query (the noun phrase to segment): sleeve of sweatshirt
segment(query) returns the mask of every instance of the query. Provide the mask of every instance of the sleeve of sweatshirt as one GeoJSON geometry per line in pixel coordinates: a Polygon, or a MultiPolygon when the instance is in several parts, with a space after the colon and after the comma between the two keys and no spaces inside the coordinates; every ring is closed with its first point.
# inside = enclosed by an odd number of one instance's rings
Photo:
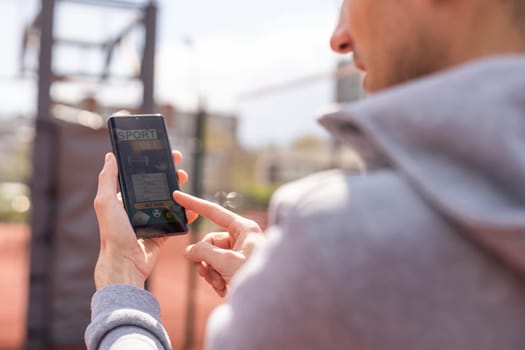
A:
{"type": "Polygon", "coordinates": [[[92,298],[91,307],[92,315],[90,324],[87,328],[85,334],[86,345],[89,350],[102,349],[118,350],[123,349],[129,350],[140,349],[171,349],[171,345],[167,334],[161,322],[159,304],[152,294],[142,289],[126,285],[110,285],[96,292],[92,298]]]}

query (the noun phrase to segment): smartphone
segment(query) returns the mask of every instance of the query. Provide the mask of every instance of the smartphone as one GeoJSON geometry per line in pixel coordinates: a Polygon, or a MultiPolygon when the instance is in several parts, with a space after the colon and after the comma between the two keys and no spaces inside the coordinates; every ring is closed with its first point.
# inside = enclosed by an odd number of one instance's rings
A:
{"type": "Polygon", "coordinates": [[[172,192],[179,189],[179,183],[172,156],[164,116],[160,115],[135,115],[111,116],[108,120],[108,128],[113,149],[118,165],[118,176],[123,203],[131,224],[138,238],[149,238],[183,234],[188,232],[187,220],[184,208],[177,204],[172,197],[172,192]]]}

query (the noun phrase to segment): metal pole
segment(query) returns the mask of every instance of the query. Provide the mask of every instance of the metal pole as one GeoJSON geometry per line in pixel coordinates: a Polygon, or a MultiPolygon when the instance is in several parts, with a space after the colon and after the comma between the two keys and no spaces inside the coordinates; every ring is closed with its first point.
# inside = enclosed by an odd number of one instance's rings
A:
{"type": "MultiPolygon", "coordinates": [[[[203,188],[203,162],[205,153],[204,144],[204,132],[206,116],[206,112],[200,101],[196,116],[195,125],[195,144],[192,170],[193,170],[192,193],[198,197],[202,197],[204,193],[203,188]]],[[[185,342],[183,348],[185,350],[192,349],[194,345],[195,335],[196,291],[196,273],[194,263],[188,263],[189,269],[187,295],[185,331],[185,342]]],[[[193,223],[190,238],[191,244],[197,243],[199,237],[200,218],[193,223]]]]}
{"type": "Polygon", "coordinates": [[[192,192],[195,196],[200,197],[204,196],[203,183],[203,176],[202,172],[203,168],[203,160],[205,152],[204,145],[204,136],[206,115],[206,111],[201,102],[199,103],[198,111],[196,115],[195,126],[195,137],[196,143],[194,151],[193,168],[193,175],[192,192]]]}
{"type": "Polygon", "coordinates": [[[141,77],[143,84],[143,102],[141,110],[142,113],[153,113],[155,108],[154,95],[154,84],[155,62],[156,34],[156,29],[157,7],[154,1],[151,1],[144,10],[145,12],[144,18],[145,36],[144,48],[142,60],[141,77]]]}
{"type": "MultiPolygon", "coordinates": [[[[156,38],[156,25],[157,9],[155,1],[151,1],[144,9],[143,22],[145,33],[143,53],[142,57],[140,78],[142,82],[143,90],[143,100],[140,112],[144,114],[149,114],[153,113],[155,108],[154,93],[155,56],[156,38]]],[[[145,283],[145,289],[149,291],[149,279],[145,283]]]]}
{"type": "Polygon", "coordinates": [[[32,187],[31,193],[32,198],[31,235],[29,298],[26,341],[26,348],[39,348],[50,344],[50,337],[48,325],[51,279],[51,250],[53,238],[54,212],[54,142],[53,125],[51,117],[51,100],[50,89],[53,77],[52,68],[52,55],[55,0],[41,0],[41,28],[38,75],[38,90],[36,128],[33,156],[32,187]]]}

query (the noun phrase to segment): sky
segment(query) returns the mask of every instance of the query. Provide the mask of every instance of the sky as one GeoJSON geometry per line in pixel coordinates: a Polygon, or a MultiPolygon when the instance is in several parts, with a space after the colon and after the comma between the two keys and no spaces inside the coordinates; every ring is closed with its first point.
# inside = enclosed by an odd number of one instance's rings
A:
{"type": "MultiPolygon", "coordinates": [[[[260,147],[271,144],[286,145],[302,134],[326,135],[315,121],[318,112],[334,99],[334,82],[328,77],[340,57],[330,52],[328,41],[338,14],[339,0],[221,0],[159,0],[159,17],[156,56],[156,101],[172,103],[182,109],[193,109],[199,96],[210,110],[236,114],[240,119],[239,139],[246,147],[260,147]],[[311,76],[327,76],[298,86],[286,84],[311,76]],[[269,86],[284,86],[287,88],[264,90],[266,93],[253,93],[269,86]]],[[[39,7],[39,0],[0,0],[0,30],[3,49],[0,55],[0,92],[3,101],[0,105],[0,118],[22,112],[28,114],[34,112],[36,97],[34,79],[14,80],[20,66],[19,56],[22,28],[32,18],[39,7]]],[[[137,15],[132,11],[115,11],[107,8],[99,9],[59,2],[57,6],[55,36],[98,40],[116,32],[137,15]]],[[[80,87],[69,84],[55,84],[52,95],[66,101],[77,101],[87,93],[94,93],[106,103],[135,103],[140,97],[140,85],[127,82],[121,82],[102,88],[92,83],[80,87]]],[[[59,48],[54,53],[55,71],[97,70],[103,59],[98,53],[59,48]]],[[[117,53],[112,68],[115,72],[125,74],[134,70],[134,63],[131,54],[139,41],[139,34],[133,34],[117,53]]],[[[35,64],[34,58],[27,61],[28,65],[35,64]]]]}

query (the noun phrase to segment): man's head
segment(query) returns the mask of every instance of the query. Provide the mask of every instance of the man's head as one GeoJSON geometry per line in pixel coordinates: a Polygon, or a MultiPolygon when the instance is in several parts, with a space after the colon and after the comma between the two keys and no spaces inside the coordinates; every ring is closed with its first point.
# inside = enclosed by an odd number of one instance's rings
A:
{"type": "Polygon", "coordinates": [[[523,0],[344,0],[341,10],[340,17],[331,39],[331,48],[341,54],[353,52],[355,65],[366,72],[364,84],[365,90],[372,92],[483,56],[515,52],[523,52],[525,48],[525,17],[523,0]]]}

